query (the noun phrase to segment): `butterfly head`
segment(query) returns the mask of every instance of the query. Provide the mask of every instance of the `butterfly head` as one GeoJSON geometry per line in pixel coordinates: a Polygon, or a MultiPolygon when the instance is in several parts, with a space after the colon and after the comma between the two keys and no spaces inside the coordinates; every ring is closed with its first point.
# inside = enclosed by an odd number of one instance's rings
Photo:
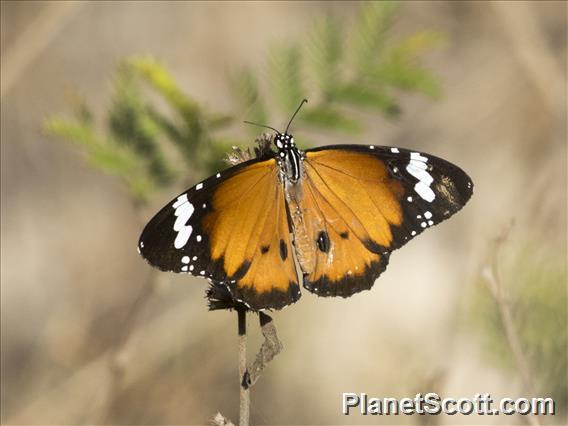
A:
{"type": "Polygon", "coordinates": [[[297,152],[297,150],[294,143],[294,139],[292,135],[288,133],[288,131],[292,122],[304,103],[308,103],[307,99],[303,99],[298,107],[292,116],[284,132],[279,131],[273,127],[262,124],[255,123],[248,121],[244,121],[245,123],[253,125],[270,129],[276,132],[274,137],[273,142],[276,147],[278,151],[280,156],[283,157],[287,151],[293,151],[297,152]]]}
{"type": "Polygon", "coordinates": [[[285,151],[290,149],[294,147],[295,146],[294,141],[294,139],[292,135],[287,133],[281,133],[277,132],[274,138],[274,143],[278,151],[285,151]]]}

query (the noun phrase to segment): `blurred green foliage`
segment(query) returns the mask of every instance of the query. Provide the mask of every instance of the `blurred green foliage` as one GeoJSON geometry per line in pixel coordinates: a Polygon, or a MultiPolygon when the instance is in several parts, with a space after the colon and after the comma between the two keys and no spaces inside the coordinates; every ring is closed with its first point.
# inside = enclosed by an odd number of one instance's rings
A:
{"type": "MultiPolygon", "coordinates": [[[[349,24],[328,15],[315,21],[309,33],[298,43],[279,44],[270,48],[267,63],[266,81],[261,82],[256,71],[245,67],[229,75],[229,87],[235,101],[235,112],[229,115],[208,111],[188,94],[182,92],[174,79],[162,64],[150,57],[135,57],[127,59],[119,65],[114,82],[114,92],[104,125],[95,122],[89,106],[83,101],[76,106],[75,117],[54,116],[47,119],[44,125],[47,133],[80,145],[93,166],[103,171],[120,177],[127,185],[134,200],[138,202],[146,202],[156,190],[166,188],[184,177],[183,164],[199,176],[213,173],[223,167],[223,158],[233,145],[249,144],[237,138],[221,137],[220,133],[244,118],[263,124],[273,123],[273,114],[288,118],[303,98],[311,100],[296,120],[295,125],[353,134],[363,131],[364,125],[354,114],[355,110],[371,110],[393,118],[401,111],[395,97],[398,90],[418,92],[435,98],[441,95],[437,79],[418,64],[418,54],[442,41],[440,35],[429,32],[418,33],[400,41],[391,38],[391,25],[398,8],[395,2],[368,2],[361,6],[356,20],[349,24]]],[[[250,133],[258,134],[258,129],[250,126],[250,133]]]]}
{"type": "MultiPolygon", "coordinates": [[[[558,410],[565,413],[568,406],[568,330],[566,326],[568,305],[566,284],[567,274],[564,257],[560,254],[539,250],[537,245],[526,245],[521,250],[505,251],[497,258],[499,278],[505,297],[510,306],[515,328],[528,362],[531,375],[540,396],[551,397],[556,401],[558,410]]],[[[481,334],[486,353],[493,362],[512,371],[517,368],[507,340],[498,307],[485,281],[480,279],[471,301],[469,316],[470,324],[481,334]]]]}

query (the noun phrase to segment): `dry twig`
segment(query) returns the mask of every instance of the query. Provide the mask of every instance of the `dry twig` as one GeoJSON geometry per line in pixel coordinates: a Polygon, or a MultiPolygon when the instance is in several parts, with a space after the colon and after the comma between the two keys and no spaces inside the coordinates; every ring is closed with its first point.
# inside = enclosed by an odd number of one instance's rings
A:
{"type": "Polygon", "coordinates": [[[239,398],[239,426],[249,426],[250,410],[250,387],[245,386],[244,379],[246,375],[247,366],[246,365],[247,340],[246,331],[246,310],[241,308],[242,309],[237,309],[238,319],[238,329],[239,341],[238,345],[239,349],[239,368],[238,366],[239,374],[240,387],[239,398]]]}
{"type": "Polygon", "coordinates": [[[261,373],[269,362],[279,353],[280,353],[283,347],[277,335],[276,329],[271,317],[259,311],[259,319],[262,333],[265,339],[253,363],[248,368],[244,378],[243,379],[243,386],[250,388],[256,383],[259,378],[261,373]]]}
{"type": "Polygon", "coordinates": [[[217,413],[214,417],[210,419],[209,424],[212,426],[234,426],[234,424],[228,419],[224,417],[221,413],[217,413]]]}
{"type": "MultiPolygon", "coordinates": [[[[518,333],[515,327],[510,305],[501,282],[498,267],[498,253],[502,243],[507,239],[508,230],[495,240],[495,246],[490,264],[483,269],[481,274],[487,285],[498,309],[499,315],[504,328],[508,344],[513,356],[515,363],[520,374],[525,392],[536,395],[535,388],[529,366],[522,347],[518,333]]],[[[528,416],[527,419],[533,426],[541,426],[540,419],[536,416],[528,416]]]]}

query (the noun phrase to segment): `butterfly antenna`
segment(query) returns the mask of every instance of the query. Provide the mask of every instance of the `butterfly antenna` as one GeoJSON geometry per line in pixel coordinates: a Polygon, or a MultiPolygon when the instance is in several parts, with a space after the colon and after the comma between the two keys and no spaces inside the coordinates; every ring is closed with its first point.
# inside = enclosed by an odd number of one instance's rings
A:
{"type": "Polygon", "coordinates": [[[308,102],[308,100],[304,98],[301,102],[297,109],[291,118],[286,128],[285,134],[286,133],[287,133],[290,126],[293,120],[303,105],[303,104],[308,102]]]}
{"type": "Polygon", "coordinates": [[[244,123],[256,126],[270,129],[276,132],[276,133],[280,133],[279,131],[272,127],[265,125],[252,122],[248,121],[244,121],[244,123]]]}

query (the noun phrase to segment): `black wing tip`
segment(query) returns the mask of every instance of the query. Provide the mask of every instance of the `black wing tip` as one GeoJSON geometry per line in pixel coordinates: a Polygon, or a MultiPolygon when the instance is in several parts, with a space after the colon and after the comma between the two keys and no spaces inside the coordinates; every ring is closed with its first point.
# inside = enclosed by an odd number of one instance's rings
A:
{"type": "Polygon", "coordinates": [[[460,167],[443,159],[449,169],[447,175],[455,187],[455,195],[460,198],[455,202],[459,206],[456,210],[457,213],[463,206],[465,206],[472,196],[474,191],[474,183],[470,176],[460,167]]]}
{"type": "Polygon", "coordinates": [[[177,271],[170,267],[164,266],[169,262],[161,262],[154,256],[152,252],[147,250],[147,247],[145,247],[141,237],[138,243],[137,248],[138,253],[146,263],[152,267],[157,269],[163,272],[171,272],[178,273],[182,271],[177,271]]]}

